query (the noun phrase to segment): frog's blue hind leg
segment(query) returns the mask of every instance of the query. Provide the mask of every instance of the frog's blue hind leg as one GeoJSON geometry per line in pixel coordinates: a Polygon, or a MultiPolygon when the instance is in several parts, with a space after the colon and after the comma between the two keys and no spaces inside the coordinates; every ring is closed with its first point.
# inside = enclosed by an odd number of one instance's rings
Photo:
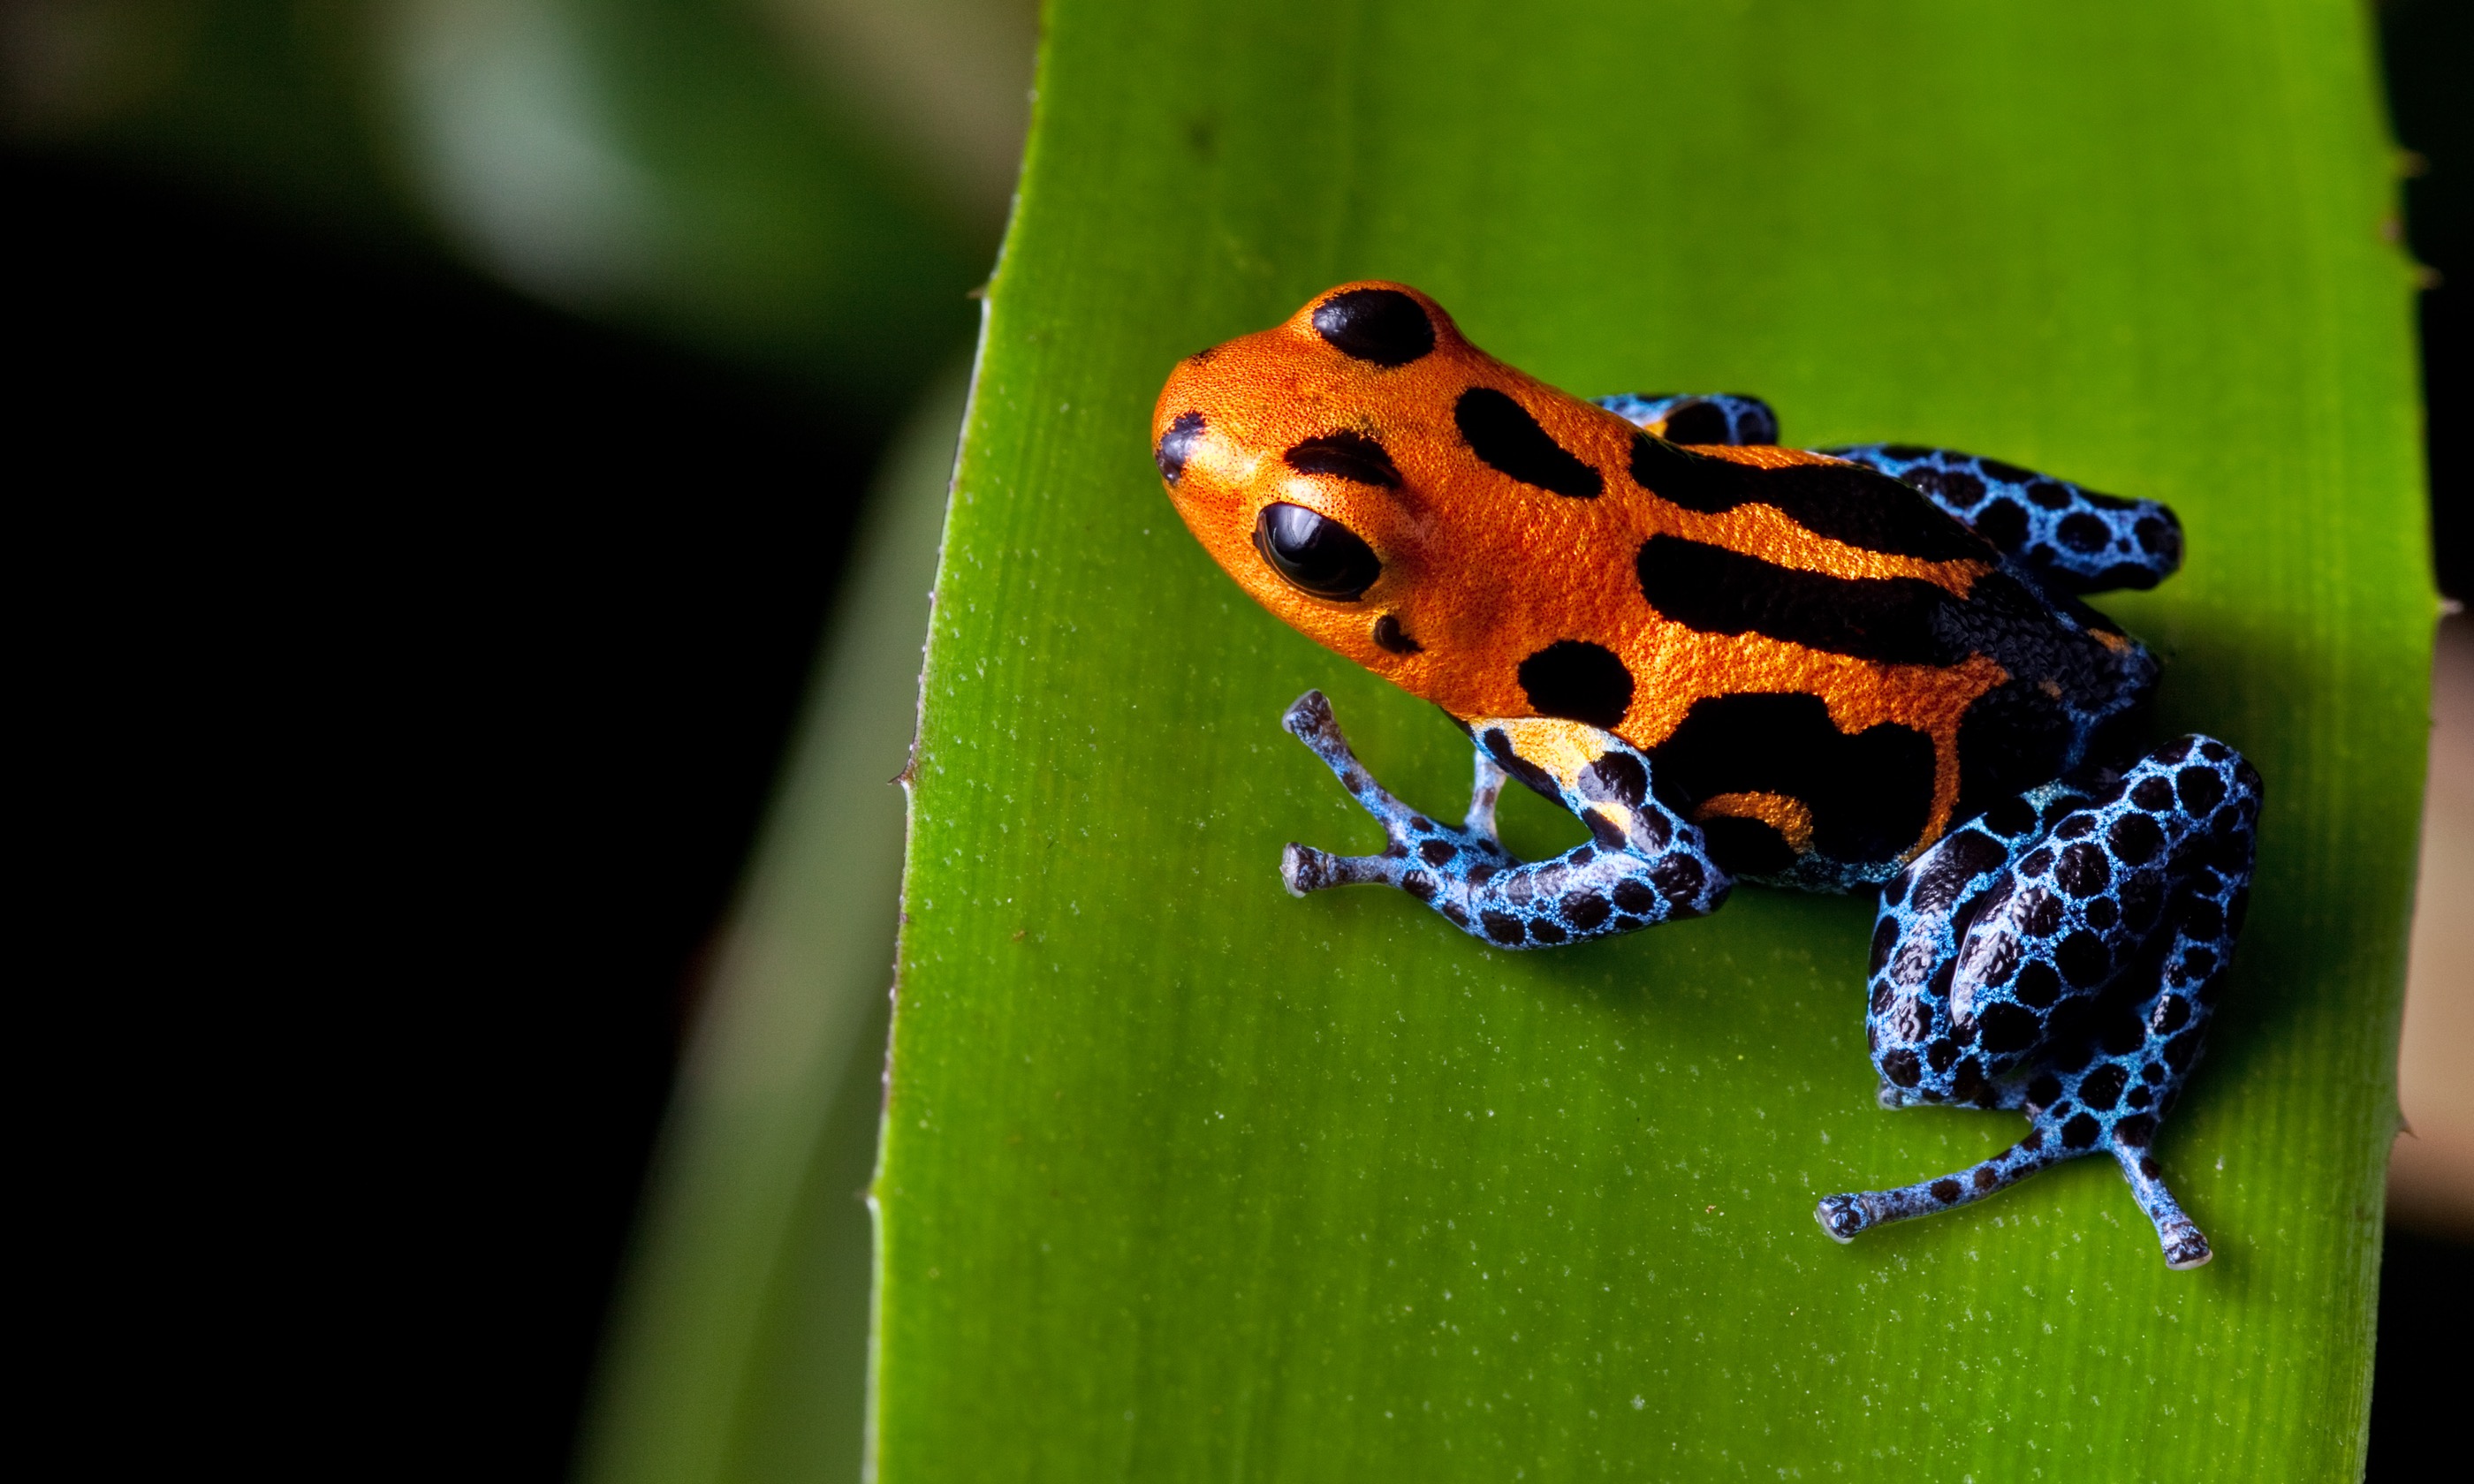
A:
{"type": "Polygon", "coordinates": [[[2183,535],[2174,513],[2159,502],[2121,498],[1997,461],[1949,450],[1899,444],[1867,444],[1816,450],[1827,455],[1869,466],[1920,491],[2033,575],[2050,592],[2072,595],[2119,588],[2148,589],[2179,567],[2183,535]]]}
{"type": "Polygon", "coordinates": [[[1708,857],[1700,830],[1650,796],[1648,758],[1607,732],[1575,722],[1536,719],[1479,722],[1471,729],[1479,745],[1471,802],[1464,825],[1447,826],[1412,809],[1378,785],[1350,752],[1322,693],[1309,691],[1285,713],[1282,724],[1317,754],[1384,829],[1389,843],[1378,856],[1340,856],[1293,843],[1283,851],[1282,879],[1294,896],[1339,885],[1380,883],[1405,890],[1469,933],[1504,947],[1542,946],[1603,936],[1713,911],[1731,889],[1732,879],[1708,857]],[[1495,806],[1507,774],[1560,801],[1589,826],[1593,839],[1548,860],[1526,864],[1510,855],[1495,836],[1495,806]]]}
{"type": "Polygon", "coordinates": [[[2113,1155],[2157,1231],[2170,1266],[2187,1269],[2209,1260],[2208,1241],[2168,1190],[2149,1147],[2200,1052],[2246,906],[2261,790],[2258,774],[2230,747],[2190,736],[2147,754],[2121,776],[2047,786],[1998,806],[1936,844],[1885,888],[1873,945],[1867,1032],[1885,1107],[1954,1102],[2025,1113],[2031,1128],[2012,1149],[1969,1169],[1900,1188],[1829,1196],[1816,1210],[1825,1231],[1842,1242],[1870,1226],[1943,1210],[1981,1198],[2057,1161],[2100,1151],[2113,1155]]]}
{"type": "Polygon", "coordinates": [[[1780,427],[1773,410],[1761,399],[1739,394],[1620,394],[1595,398],[1594,402],[1655,435],[1680,444],[1776,444],[1780,427]]]}

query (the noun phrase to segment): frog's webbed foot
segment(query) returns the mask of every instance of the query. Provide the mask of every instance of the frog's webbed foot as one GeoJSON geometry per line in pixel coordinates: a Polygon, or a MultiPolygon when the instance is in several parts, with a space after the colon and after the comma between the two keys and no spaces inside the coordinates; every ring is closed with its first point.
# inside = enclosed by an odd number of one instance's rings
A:
{"type": "Polygon", "coordinates": [[[1508,948],[1547,945],[1610,934],[1715,910],[1733,883],[1708,857],[1699,829],[1650,796],[1648,759],[1611,734],[1577,723],[1531,719],[1477,723],[1472,800],[1463,825],[1447,826],[1412,809],[1381,787],[1351,754],[1322,693],[1309,691],[1283,717],[1284,726],[1310,748],[1386,831],[1387,848],[1377,856],[1340,856],[1293,842],[1283,851],[1282,877],[1293,895],[1349,884],[1387,884],[1408,892],[1472,935],[1508,948]],[[1590,827],[1592,840],[1545,861],[1524,864],[1495,839],[1494,810],[1508,774],[1565,804],[1590,827]]]}
{"type": "Polygon", "coordinates": [[[2156,1230],[2170,1266],[2188,1269],[2209,1260],[2208,1242],[2167,1187],[2149,1147],[2195,1063],[2225,978],[2247,897],[2261,791],[2259,775],[2230,747],[2191,736],[2148,754],[2121,776],[2048,785],[1994,808],[1939,841],[1885,888],[1873,945],[1867,1034],[1886,1107],[1940,1102],[2024,1112],[2031,1122],[2025,1137],[2004,1154],[1954,1174],[1893,1189],[1829,1196],[1815,1213],[1827,1232],[1841,1241],[1871,1226],[1967,1205],[2057,1161],[2101,1151],[2112,1154],[2156,1230]]]}
{"type": "Polygon", "coordinates": [[[1337,724],[1325,695],[1310,690],[1284,713],[1281,724],[1317,754],[1385,831],[1388,846],[1380,855],[1342,856],[1292,842],[1284,850],[1280,874],[1291,895],[1301,898],[1311,891],[1349,884],[1388,884],[1431,901],[1434,894],[1425,873],[1442,869],[1508,868],[1518,865],[1495,837],[1495,809],[1506,776],[1484,753],[1478,753],[1471,802],[1464,825],[1455,828],[1415,811],[1383,788],[1354,756],[1337,724]]]}

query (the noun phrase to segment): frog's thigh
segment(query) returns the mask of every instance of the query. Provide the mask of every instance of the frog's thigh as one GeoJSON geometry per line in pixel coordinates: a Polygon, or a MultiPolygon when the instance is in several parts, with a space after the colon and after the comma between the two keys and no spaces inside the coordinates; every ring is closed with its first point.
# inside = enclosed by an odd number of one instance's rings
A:
{"type": "Polygon", "coordinates": [[[2001,806],[1938,845],[1887,888],[1875,946],[1868,1035],[1886,1104],[1946,1100],[2025,1112],[2032,1128],[2016,1147],[1969,1170],[1898,1189],[1829,1198],[1820,1211],[1825,1227],[1843,1240],[1870,1225],[1927,1213],[1983,1197],[2054,1161],[2102,1150],[2115,1155],[2174,1267],[2206,1261],[2208,1245],[2167,1190],[2148,1146],[2197,1057],[2241,923],[2251,870],[2260,784],[2251,767],[2224,744],[2195,736],[2155,751],[2092,798],[2052,785],[2001,806]]]}

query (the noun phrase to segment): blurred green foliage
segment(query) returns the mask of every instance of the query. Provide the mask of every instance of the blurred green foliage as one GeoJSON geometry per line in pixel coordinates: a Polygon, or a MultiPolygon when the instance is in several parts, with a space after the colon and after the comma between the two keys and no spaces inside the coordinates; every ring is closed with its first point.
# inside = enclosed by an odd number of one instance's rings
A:
{"type": "Polygon", "coordinates": [[[17,146],[88,154],[156,171],[383,251],[448,252],[562,307],[813,384],[852,412],[887,419],[968,339],[975,318],[964,293],[988,272],[1026,106],[1031,28],[1026,0],[940,0],[922,7],[830,0],[742,0],[693,6],[660,0],[26,0],[5,26],[8,129],[17,146]]]}

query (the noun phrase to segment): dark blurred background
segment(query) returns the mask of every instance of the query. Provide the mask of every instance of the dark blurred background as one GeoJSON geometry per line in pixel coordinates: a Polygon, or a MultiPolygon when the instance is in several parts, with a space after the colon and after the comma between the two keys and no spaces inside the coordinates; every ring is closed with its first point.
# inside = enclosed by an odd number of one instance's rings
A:
{"type": "MultiPolygon", "coordinates": [[[[45,1396],[142,1396],[144,1415],[73,1430],[89,1462],[225,1456],[370,1474],[564,1475],[707,945],[731,898],[813,663],[861,498],[901,418],[969,347],[1028,114],[1033,0],[12,0],[0,7],[13,452],[24,467],[15,589],[28,622],[32,930],[49,964],[25,1057],[45,1396]]],[[[2384,1276],[2370,1476],[2404,1479],[2462,1446],[2474,1189],[2464,937],[2418,939],[2405,1100],[2431,1157],[2400,1164],[2384,1276]]],[[[2417,259],[2441,587],[2474,589],[2466,538],[2468,66],[2466,6],[2392,0],[2378,9],[2417,259]]],[[[2458,634],[2440,705],[2467,714],[2474,652],[2458,634]]]]}

